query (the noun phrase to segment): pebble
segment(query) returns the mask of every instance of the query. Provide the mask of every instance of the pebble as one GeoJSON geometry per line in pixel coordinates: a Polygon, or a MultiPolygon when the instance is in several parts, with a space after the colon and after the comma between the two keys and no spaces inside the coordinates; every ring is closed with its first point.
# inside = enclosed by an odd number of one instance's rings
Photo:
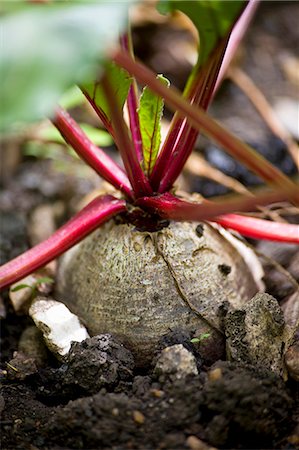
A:
{"type": "Polygon", "coordinates": [[[154,374],[160,378],[161,377],[170,375],[172,377],[179,379],[183,378],[189,375],[198,375],[198,371],[195,358],[192,353],[187,350],[182,344],[177,344],[172,346],[164,348],[159,356],[154,369],[154,374]]]}
{"type": "Polygon", "coordinates": [[[134,412],[133,410],[133,419],[138,425],[142,425],[145,421],[145,418],[143,414],[139,411],[135,410],[134,412]]]}
{"type": "Polygon", "coordinates": [[[282,376],[284,370],[282,349],[287,347],[287,342],[288,338],[285,332],[285,324],[283,312],[275,298],[265,293],[257,294],[245,305],[244,309],[240,310],[230,311],[225,318],[225,329],[228,360],[247,363],[261,367],[266,370],[270,370],[282,376]]]}
{"type": "Polygon", "coordinates": [[[164,391],[157,389],[151,389],[151,391],[150,391],[153,396],[157,398],[159,398],[163,397],[164,393],[164,391]]]}
{"type": "Polygon", "coordinates": [[[221,368],[217,368],[210,370],[208,373],[208,377],[209,381],[216,381],[222,378],[222,372],[221,368]]]}
{"type": "Polygon", "coordinates": [[[207,444],[195,436],[191,435],[186,439],[186,443],[188,447],[192,450],[218,450],[214,447],[212,447],[207,444]]]}
{"type": "Polygon", "coordinates": [[[86,329],[79,321],[78,317],[72,313],[70,311],[63,303],[44,297],[37,297],[29,309],[29,314],[33,320],[36,326],[42,333],[46,344],[50,351],[60,360],[64,358],[68,353],[71,347],[72,341],[80,342],[89,337],[86,329]]]}
{"type": "Polygon", "coordinates": [[[36,282],[38,278],[33,275],[30,275],[12,285],[11,286],[9,292],[9,297],[15,312],[19,314],[26,314],[30,306],[32,299],[32,289],[30,286],[33,286],[36,282]],[[28,286],[16,291],[14,291],[15,288],[22,285],[28,285],[28,286]]]}

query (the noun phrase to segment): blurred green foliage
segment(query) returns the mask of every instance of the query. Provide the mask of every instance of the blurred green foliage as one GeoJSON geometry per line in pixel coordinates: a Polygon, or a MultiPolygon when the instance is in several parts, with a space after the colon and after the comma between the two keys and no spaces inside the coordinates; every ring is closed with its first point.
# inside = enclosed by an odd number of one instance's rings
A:
{"type": "Polygon", "coordinates": [[[96,79],[101,72],[106,55],[110,45],[118,39],[120,31],[125,28],[127,21],[128,9],[133,0],[113,2],[106,0],[96,0],[92,2],[86,1],[46,3],[27,6],[20,9],[16,8],[0,17],[0,25],[2,36],[0,84],[0,132],[17,131],[22,124],[36,121],[53,113],[57,102],[63,93],[74,84],[87,82],[96,79]]]}

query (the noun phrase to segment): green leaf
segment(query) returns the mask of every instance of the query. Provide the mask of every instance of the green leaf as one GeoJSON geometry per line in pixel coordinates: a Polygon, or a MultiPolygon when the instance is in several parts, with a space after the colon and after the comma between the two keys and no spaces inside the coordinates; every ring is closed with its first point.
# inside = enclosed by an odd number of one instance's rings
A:
{"type": "Polygon", "coordinates": [[[53,279],[49,277],[39,277],[32,285],[26,284],[19,284],[13,288],[11,288],[11,292],[16,292],[23,289],[28,288],[29,288],[34,292],[38,286],[42,284],[43,283],[54,283],[54,279],[53,279]]]}
{"type": "Polygon", "coordinates": [[[41,277],[37,279],[33,286],[36,287],[44,283],[52,283],[50,284],[54,283],[54,279],[49,277],[41,277]]]}
{"type": "Polygon", "coordinates": [[[16,292],[23,289],[28,288],[33,289],[33,287],[27,284],[20,284],[16,286],[15,287],[10,289],[12,293],[13,292],[16,292]]]}
{"type": "Polygon", "coordinates": [[[210,338],[211,333],[204,333],[202,334],[198,337],[194,338],[189,341],[192,343],[199,343],[208,338],[209,336],[210,338]]]}
{"type": "Polygon", "coordinates": [[[15,12],[24,9],[28,8],[28,3],[25,2],[8,0],[0,3],[0,14],[1,16],[5,14],[15,12]]]}
{"type": "Polygon", "coordinates": [[[244,0],[230,0],[226,1],[222,0],[160,0],[158,7],[159,12],[163,14],[177,10],[179,10],[188,16],[194,24],[198,31],[200,40],[199,56],[199,60],[198,64],[201,65],[205,63],[213,49],[215,48],[219,40],[225,36],[228,32],[240,13],[245,3],[244,0]]]}
{"type": "MultiPolygon", "coordinates": [[[[115,64],[111,62],[106,64],[106,69],[109,80],[115,99],[118,103],[121,109],[123,106],[127,97],[129,88],[131,84],[132,80],[128,73],[115,64]]],[[[110,119],[110,111],[108,103],[103,89],[100,82],[96,83],[91,83],[83,84],[82,87],[88,94],[94,102],[97,107],[104,112],[109,121],[110,119]]]]}
{"type": "MultiPolygon", "coordinates": [[[[160,146],[161,140],[161,121],[163,113],[164,103],[163,99],[155,94],[146,86],[143,90],[140,100],[140,105],[138,111],[143,150],[143,168],[146,174],[150,175],[156,160],[160,146]]],[[[170,84],[168,80],[160,74],[156,77],[163,82],[168,87],[170,84]]]]}
{"type": "Polygon", "coordinates": [[[104,57],[110,45],[115,42],[126,23],[128,8],[132,0],[116,3],[102,0],[95,2],[73,2],[35,5],[25,10],[1,17],[0,22],[2,36],[1,59],[0,88],[1,107],[0,112],[0,132],[17,130],[20,123],[36,121],[52,113],[59,98],[71,85],[83,83],[98,76],[102,69],[104,57]]]}

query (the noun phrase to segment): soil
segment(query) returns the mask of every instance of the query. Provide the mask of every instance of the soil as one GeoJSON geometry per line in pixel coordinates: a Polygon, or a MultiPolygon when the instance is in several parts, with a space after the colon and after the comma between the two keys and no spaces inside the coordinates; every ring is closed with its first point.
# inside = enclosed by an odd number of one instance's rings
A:
{"type": "MultiPolygon", "coordinates": [[[[99,335],[73,345],[66,359],[60,362],[44,348],[42,359],[21,352],[20,340],[23,332],[34,324],[26,315],[15,315],[5,291],[0,299],[1,329],[1,368],[2,390],[0,404],[3,449],[53,450],[82,449],[177,449],[206,450],[214,448],[233,449],[299,449],[299,386],[292,378],[284,379],[265,368],[241,362],[231,362],[226,360],[224,335],[211,348],[205,340],[201,344],[191,343],[191,336],[178,330],[171,330],[160,342],[147,369],[136,368],[131,352],[120,342],[111,335],[99,335]],[[174,369],[161,373],[154,369],[165,348],[171,348],[176,344],[182,344],[194,358],[196,370],[182,374],[174,369]]],[[[29,247],[26,225],[32,211],[36,206],[46,203],[62,202],[64,207],[57,219],[57,225],[67,217],[82,196],[96,186],[93,179],[55,171],[51,161],[35,161],[28,159],[17,167],[13,182],[7,182],[0,193],[1,221],[0,255],[2,264],[29,247]]],[[[292,23],[298,12],[298,2],[264,2],[254,25],[253,32],[247,39],[244,65],[268,95],[276,89],[284,95],[293,96],[294,92],[285,81],[277,65],[264,67],[269,58],[262,58],[263,64],[260,70],[248,61],[257,49],[262,52],[261,41],[267,43],[265,51],[294,51],[297,27],[292,23]],[[271,72],[271,78],[269,82],[262,77],[271,72]]],[[[231,123],[234,116],[242,109],[242,118],[246,131],[244,138],[269,152],[272,135],[256,118],[256,114],[236,88],[227,83],[213,111],[218,117],[231,123]],[[253,129],[261,132],[248,131],[247,123],[255,123],[253,129]],[[233,100],[235,109],[228,109],[227,103],[233,100]]],[[[261,242],[254,244],[259,250],[279,263],[299,282],[298,263],[298,247],[261,242]]],[[[292,281],[266,259],[266,290],[283,305],[295,289],[292,281]]],[[[216,183],[193,179],[192,186],[209,196],[224,192],[216,183]]],[[[290,175],[294,170],[285,149],[276,141],[279,150],[276,154],[277,164],[290,175]]],[[[188,68],[184,67],[179,72],[177,84],[181,87],[188,68]]],[[[211,160],[219,150],[204,149],[211,160]]],[[[243,172],[240,179],[247,184],[251,183],[243,172]]],[[[229,160],[225,159],[221,167],[224,171],[229,160]]],[[[157,48],[163,42],[157,37],[157,48]]],[[[240,176],[237,168],[233,175],[240,176]]]]}
{"type": "MultiPolygon", "coordinates": [[[[66,362],[58,367],[47,367],[27,374],[21,384],[11,372],[11,380],[4,383],[1,400],[4,410],[2,422],[3,430],[3,448],[59,448],[81,449],[98,448],[104,449],[117,448],[160,448],[177,449],[190,448],[188,437],[193,436],[219,448],[284,448],[287,442],[284,438],[293,434],[295,425],[296,403],[294,386],[285,384],[279,377],[266,371],[258,370],[252,366],[219,361],[207,369],[197,355],[198,364],[201,368],[199,374],[180,378],[173,375],[159,376],[151,369],[145,375],[134,372],[132,354],[110,336],[104,335],[74,344],[66,362]],[[210,375],[220,370],[220,376],[215,379],[210,375]]],[[[288,448],[296,448],[289,443],[288,448]]]]}

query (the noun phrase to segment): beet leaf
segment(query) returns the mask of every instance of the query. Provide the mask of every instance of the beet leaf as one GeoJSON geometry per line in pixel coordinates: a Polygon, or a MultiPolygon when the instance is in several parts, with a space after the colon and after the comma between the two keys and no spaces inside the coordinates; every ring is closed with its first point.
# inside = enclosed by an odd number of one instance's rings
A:
{"type": "MultiPolygon", "coordinates": [[[[143,152],[143,168],[145,173],[149,176],[152,170],[156,160],[160,146],[161,140],[161,121],[163,113],[164,103],[163,99],[152,92],[148,87],[144,87],[140,100],[140,105],[138,110],[138,114],[142,140],[143,152]]],[[[156,77],[167,86],[170,84],[168,80],[160,74],[156,77]]]]}
{"type": "Polygon", "coordinates": [[[109,107],[111,116],[111,120],[115,133],[114,138],[124,164],[124,167],[134,192],[135,197],[139,197],[152,194],[152,190],[148,180],[140,165],[136,151],[129,134],[129,131],[124,120],[123,113],[119,108],[118,102],[114,99],[112,87],[111,86],[107,74],[104,75],[102,82],[109,107]]]}
{"type": "MultiPolygon", "coordinates": [[[[128,93],[132,80],[126,71],[118,67],[116,64],[110,62],[106,64],[106,73],[110,83],[111,89],[114,99],[118,104],[119,108],[122,109],[126,100],[128,93]]],[[[87,94],[87,98],[92,100],[92,105],[96,107],[96,111],[101,111],[101,118],[103,114],[109,122],[111,122],[111,118],[109,106],[103,89],[101,81],[98,82],[82,84],[81,87],[84,93],[87,94]]]]}

